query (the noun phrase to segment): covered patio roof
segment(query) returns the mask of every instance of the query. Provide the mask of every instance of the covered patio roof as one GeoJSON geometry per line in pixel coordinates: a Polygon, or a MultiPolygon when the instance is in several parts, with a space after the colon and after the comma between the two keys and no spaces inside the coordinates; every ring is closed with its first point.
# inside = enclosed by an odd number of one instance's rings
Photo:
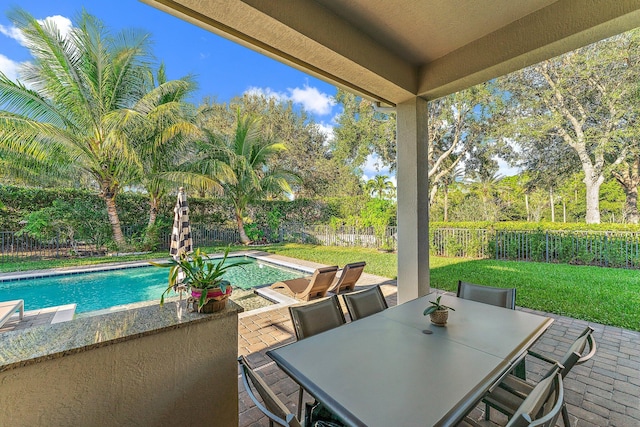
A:
{"type": "Polygon", "coordinates": [[[402,303],[429,293],[429,218],[427,101],[461,90],[610,36],[640,26],[640,0],[288,0],[141,0],[149,4],[324,80],[387,106],[395,107],[397,118],[398,282],[398,301],[402,303]]]}
{"type": "Polygon", "coordinates": [[[640,0],[496,0],[484,1],[462,0],[212,0],[142,0],[149,4],[329,82],[387,104],[394,105],[416,96],[432,99],[454,92],[633,28],[640,26],[640,0]]]}

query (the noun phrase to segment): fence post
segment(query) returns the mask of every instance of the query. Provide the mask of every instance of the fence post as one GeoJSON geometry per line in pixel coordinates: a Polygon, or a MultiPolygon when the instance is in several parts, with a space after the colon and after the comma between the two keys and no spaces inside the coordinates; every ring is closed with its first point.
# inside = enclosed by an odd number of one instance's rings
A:
{"type": "Polygon", "coordinates": [[[545,231],[546,249],[546,262],[549,263],[549,231],[547,230],[545,231]]]}

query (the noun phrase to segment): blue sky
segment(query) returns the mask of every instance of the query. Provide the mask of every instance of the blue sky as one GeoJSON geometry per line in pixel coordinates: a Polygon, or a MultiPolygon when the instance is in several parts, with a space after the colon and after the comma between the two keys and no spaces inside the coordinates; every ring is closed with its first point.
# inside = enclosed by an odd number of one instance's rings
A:
{"type": "MultiPolygon", "coordinates": [[[[205,96],[212,96],[220,103],[249,91],[291,100],[305,108],[325,131],[330,134],[340,109],[332,100],[337,90],[334,86],[172,16],[136,0],[0,0],[0,70],[13,79],[17,78],[20,63],[31,60],[30,54],[20,43],[20,37],[5,14],[12,7],[18,5],[40,20],[55,19],[60,28],[68,28],[84,7],[90,13],[101,19],[111,31],[116,32],[121,29],[136,28],[152,34],[154,56],[166,64],[168,77],[172,79],[191,74],[195,75],[200,88],[192,101],[197,103],[205,96]]],[[[392,175],[386,169],[378,170],[374,156],[370,157],[364,169],[363,178],[369,179],[378,174],[392,175]]]]}

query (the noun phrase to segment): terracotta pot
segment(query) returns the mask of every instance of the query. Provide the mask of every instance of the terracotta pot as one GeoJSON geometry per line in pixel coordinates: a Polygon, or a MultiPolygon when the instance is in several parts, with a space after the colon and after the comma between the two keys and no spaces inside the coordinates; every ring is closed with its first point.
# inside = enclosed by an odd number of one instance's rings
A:
{"type": "Polygon", "coordinates": [[[446,324],[448,317],[449,311],[448,309],[444,309],[442,310],[437,310],[431,313],[430,312],[430,317],[431,323],[432,323],[437,326],[443,326],[446,324]]]}

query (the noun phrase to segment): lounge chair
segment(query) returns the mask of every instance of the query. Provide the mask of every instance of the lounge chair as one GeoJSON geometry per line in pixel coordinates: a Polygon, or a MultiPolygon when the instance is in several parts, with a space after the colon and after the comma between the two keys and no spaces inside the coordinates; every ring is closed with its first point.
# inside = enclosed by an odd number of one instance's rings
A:
{"type": "Polygon", "coordinates": [[[2,327],[7,320],[12,316],[15,311],[19,309],[19,318],[23,320],[24,314],[24,300],[14,300],[8,301],[0,302],[0,327],[2,327]]]}
{"type": "Polygon", "coordinates": [[[361,262],[351,263],[345,265],[340,276],[331,287],[328,291],[337,294],[346,291],[353,291],[356,283],[359,279],[367,263],[363,261],[361,262]]]}
{"type": "Polygon", "coordinates": [[[288,280],[274,283],[270,288],[277,289],[285,289],[293,293],[294,297],[301,300],[308,301],[314,298],[320,298],[325,296],[328,290],[334,281],[339,266],[331,266],[316,269],[312,276],[288,280]]]}

